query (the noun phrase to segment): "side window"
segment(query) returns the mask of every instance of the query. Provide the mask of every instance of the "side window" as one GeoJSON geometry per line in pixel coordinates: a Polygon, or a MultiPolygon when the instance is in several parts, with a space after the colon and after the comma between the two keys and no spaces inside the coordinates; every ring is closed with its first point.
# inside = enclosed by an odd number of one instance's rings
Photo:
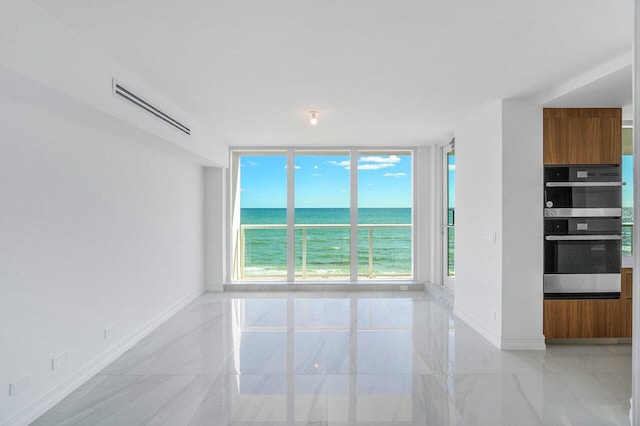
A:
{"type": "Polygon", "coordinates": [[[632,128],[626,126],[622,131],[623,136],[622,161],[622,179],[625,184],[622,190],[622,224],[622,256],[631,256],[633,253],[633,214],[634,210],[633,199],[633,145],[632,128]]]}

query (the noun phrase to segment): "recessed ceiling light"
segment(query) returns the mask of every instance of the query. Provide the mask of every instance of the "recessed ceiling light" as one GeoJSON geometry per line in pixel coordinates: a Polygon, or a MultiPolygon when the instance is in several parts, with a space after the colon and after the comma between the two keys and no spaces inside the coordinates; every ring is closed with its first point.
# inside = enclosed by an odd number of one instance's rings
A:
{"type": "Polygon", "coordinates": [[[318,116],[320,114],[316,111],[311,111],[309,112],[310,120],[310,124],[315,126],[316,125],[318,121],[318,116]]]}

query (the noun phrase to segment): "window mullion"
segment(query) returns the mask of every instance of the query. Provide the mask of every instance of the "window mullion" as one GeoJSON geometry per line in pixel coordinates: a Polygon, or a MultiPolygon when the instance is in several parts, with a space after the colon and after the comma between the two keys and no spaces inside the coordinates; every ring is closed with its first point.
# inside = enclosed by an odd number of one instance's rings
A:
{"type": "Polygon", "coordinates": [[[350,280],[355,283],[358,279],[358,150],[353,148],[350,152],[350,238],[350,280]]]}
{"type": "Polygon", "coordinates": [[[287,282],[294,282],[295,278],[295,151],[292,149],[288,149],[287,152],[287,282]]]}

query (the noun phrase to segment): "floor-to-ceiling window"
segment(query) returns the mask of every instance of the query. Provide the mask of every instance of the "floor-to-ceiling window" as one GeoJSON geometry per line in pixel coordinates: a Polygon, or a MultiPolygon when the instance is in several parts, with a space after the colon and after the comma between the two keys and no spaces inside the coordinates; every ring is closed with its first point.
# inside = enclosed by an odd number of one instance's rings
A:
{"type": "Polygon", "coordinates": [[[444,170],[443,177],[443,221],[442,229],[443,241],[443,285],[452,290],[454,289],[455,267],[455,179],[456,173],[455,166],[455,151],[453,146],[448,146],[443,149],[443,166],[444,170]]]}
{"type": "Polygon", "coordinates": [[[234,158],[235,166],[238,171],[235,182],[233,222],[232,236],[234,251],[233,275],[235,279],[271,279],[278,280],[287,278],[287,209],[287,176],[286,169],[287,161],[286,152],[264,152],[256,153],[249,152],[234,158]]]}
{"type": "Polygon", "coordinates": [[[282,151],[232,150],[231,191],[231,223],[232,281],[273,279],[283,281],[338,280],[363,281],[396,279],[403,280],[413,279],[413,157],[412,150],[347,150],[287,149],[282,151]]]}
{"type": "Polygon", "coordinates": [[[370,151],[359,153],[358,162],[358,272],[359,278],[394,277],[406,277],[411,275],[412,267],[412,178],[411,157],[410,153],[370,151]]]}
{"type": "Polygon", "coordinates": [[[314,152],[297,151],[295,158],[295,279],[350,279],[350,169],[350,152],[314,152]]]}
{"type": "Polygon", "coordinates": [[[632,133],[633,131],[631,127],[625,127],[622,132],[623,136],[622,151],[622,179],[624,183],[622,191],[622,221],[623,225],[622,234],[622,256],[632,256],[633,252],[633,169],[633,140],[632,133]]]}

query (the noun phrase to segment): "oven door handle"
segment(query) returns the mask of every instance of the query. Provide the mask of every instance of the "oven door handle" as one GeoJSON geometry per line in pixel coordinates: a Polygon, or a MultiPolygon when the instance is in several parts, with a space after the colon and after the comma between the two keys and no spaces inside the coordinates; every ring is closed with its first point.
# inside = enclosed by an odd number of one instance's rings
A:
{"type": "Polygon", "coordinates": [[[623,186],[623,182],[547,182],[545,187],[619,187],[623,186]]]}
{"type": "Polygon", "coordinates": [[[548,241],[578,241],[601,240],[621,240],[623,236],[619,235],[548,235],[544,237],[548,241]]]}

